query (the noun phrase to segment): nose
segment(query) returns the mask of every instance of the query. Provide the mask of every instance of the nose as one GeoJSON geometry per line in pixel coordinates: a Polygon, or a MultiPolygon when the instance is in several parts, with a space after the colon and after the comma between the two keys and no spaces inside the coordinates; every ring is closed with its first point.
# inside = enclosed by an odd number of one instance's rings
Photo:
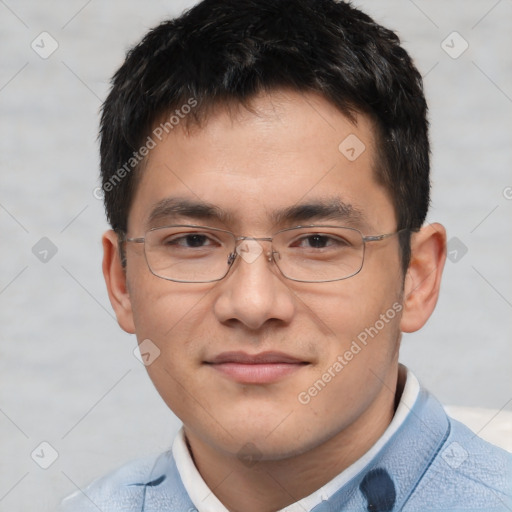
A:
{"type": "Polygon", "coordinates": [[[214,306],[214,312],[220,322],[225,323],[240,323],[252,330],[258,330],[267,322],[271,321],[290,322],[295,312],[295,305],[294,294],[274,263],[269,243],[266,251],[262,242],[252,239],[245,239],[236,247],[236,257],[229,275],[224,280],[219,282],[218,293],[214,306]]]}

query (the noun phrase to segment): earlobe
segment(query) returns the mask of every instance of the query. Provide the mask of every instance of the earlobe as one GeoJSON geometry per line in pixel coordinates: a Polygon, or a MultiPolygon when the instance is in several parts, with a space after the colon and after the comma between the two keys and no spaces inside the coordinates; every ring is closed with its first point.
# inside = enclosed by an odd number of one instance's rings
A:
{"type": "Polygon", "coordinates": [[[427,321],[434,309],[438,299],[442,274],[446,257],[446,231],[441,224],[435,223],[426,225],[418,232],[412,235],[411,242],[411,257],[404,284],[403,311],[401,322],[401,331],[406,332],[413,332],[419,330],[427,321]]]}
{"type": "Polygon", "coordinates": [[[103,260],[102,269],[110,301],[116,315],[118,322],[122,329],[131,334],[135,333],[131,303],[126,280],[126,272],[122,265],[119,251],[117,234],[113,231],[109,230],[102,236],[103,254],[103,260]]]}

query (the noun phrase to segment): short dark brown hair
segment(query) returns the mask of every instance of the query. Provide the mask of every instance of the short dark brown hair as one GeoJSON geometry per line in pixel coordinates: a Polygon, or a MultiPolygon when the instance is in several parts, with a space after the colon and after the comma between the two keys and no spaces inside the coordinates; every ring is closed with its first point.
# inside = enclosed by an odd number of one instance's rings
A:
{"type": "MultiPolygon", "coordinates": [[[[150,31],[128,54],[125,61],[114,76],[111,90],[103,106],[100,133],[101,173],[106,213],[113,230],[124,233],[137,181],[136,177],[155,123],[167,119],[161,126],[169,131],[184,118],[186,124],[200,123],[214,107],[224,102],[246,105],[258,93],[284,88],[320,94],[351,119],[356,111],[368,115],[376,126],[379,161],[375,177],[387,190],[394,206],[398,221],[397,229],[417,229],[424,223],[429,205],[429,149],[427,111],[421,76],[395,33],[374,22],[370,17],[346,2],[331,0],[204,0],[178,18],[166,21],[150,31]]],[[[409,234],[401,238],[402,262],[406,270],[410,257],[409,234]]]]}

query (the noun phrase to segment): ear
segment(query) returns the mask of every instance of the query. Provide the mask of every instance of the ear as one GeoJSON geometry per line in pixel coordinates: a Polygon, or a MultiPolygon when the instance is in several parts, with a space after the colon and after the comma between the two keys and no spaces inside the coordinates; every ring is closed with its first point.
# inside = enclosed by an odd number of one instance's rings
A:
{"type": "Polygon", "coordinates": [[[403,304],[404,308],[401,320],[401,331],[406,332],[413,332],[418,330],[425,324],[435,308],[439,295],[441,278],[446,258],[446,230],[441,224],[435,223],[422,227],[419,232],[413,234],[411,238],[411,258],[405,279],[403,304]]]}
{"type": "Polygon", "coordinates": [[[109,230],[102,236],[103,254],[103,260],[102,269],[107,288],[110,301],[116,315],[118,322],[122,329],[131,334],[135,333],[135,329],[130,297],[127,286],[125,269],[123,268],[119,251],[119,243],[117,234],[113,230],[109,230]]]}

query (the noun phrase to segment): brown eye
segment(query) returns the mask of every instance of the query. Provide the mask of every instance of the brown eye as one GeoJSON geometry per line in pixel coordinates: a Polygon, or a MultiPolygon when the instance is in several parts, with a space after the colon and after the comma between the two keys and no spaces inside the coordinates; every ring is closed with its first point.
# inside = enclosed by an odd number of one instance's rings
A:
{"type": "Polygon", "coordinates": [[[168,243],[183,246],[195,248],[199,247],[203,247],[208,240],[209,240],[207,236],[199,234],[191,234],[179,237],[169,241],[168,243]]]}

